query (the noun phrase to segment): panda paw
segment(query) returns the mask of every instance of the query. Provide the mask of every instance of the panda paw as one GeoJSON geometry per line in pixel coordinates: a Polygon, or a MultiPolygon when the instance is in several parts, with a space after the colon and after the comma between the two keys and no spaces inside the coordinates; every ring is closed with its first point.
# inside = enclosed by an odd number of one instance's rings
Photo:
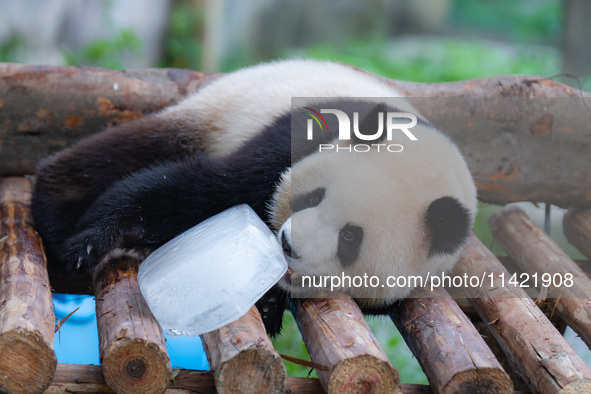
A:
{"type": "Polygon", "coordinates": [[[120,226],[103,226],[97,225],[86,228],[67,240],[64,249],[64,258],[68,269],[72,274],[79,275],[83,275],[91,273],[98,264],[106,259],[115,258],[124,255],[131,255],[135,257],[142,257],[136,252],[131,252],[128,243],[137,238],[137,232],[133,231],[123,231],[120,226]]]}
{"type": "Polygon", "coordinates": [[[85,274],[90,273],[99,262],[101,262],[110,250],[116,247],[110,236],[106,232],[91,228],[82,231],[67,240],[64,249],[64,258],[69,271],[74,274],[85,274]]]}

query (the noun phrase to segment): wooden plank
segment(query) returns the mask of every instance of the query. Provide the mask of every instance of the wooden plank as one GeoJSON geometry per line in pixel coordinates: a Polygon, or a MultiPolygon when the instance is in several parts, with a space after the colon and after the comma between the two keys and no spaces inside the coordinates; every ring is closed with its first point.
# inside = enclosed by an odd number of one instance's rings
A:
{"type": "MultiPolygon", "coordinates": [[[[68,364],[58,364],[53,382],[44,394],[79,393],[111,393],[115,392],[105,383],[101,366],[68,364]]],[[[205,371],[185,370],[181,369],[173,381],[169,382],[168,387],[165,393],[169,394],[176,393],[210,393],[215,394],[216,390],[212,371],[205,371]]],[[[317,379],[312,378],[286,377],[286,393],[311,394],[321,394],[325,392],[317,379]]],[[[402,394],[431,394],[429,386],[409,384],[401,384],[402,394]]]]}
{"type": "Polygon", "coordinates": [[[519,207],[506,207],[493,213],[490,219],[491,229],[495,238],[524,273],[528,273],[532,277],[537,274],[539,288],[543,296],[547,290],[548,297],[557,299],[556,310],[576,333],[591,347],[591,281],[588,277],[560,248],[552,239],[533,223],[531,219],[519,207]],[[544,274],[549,274],[551,280],[555,280],[557,285],[560,280],[563,285],[558,287],[551,286],[547,287],[543,286],[543,278],[544,274]],[[572,276],[572,283],[567,279],[572,276]]]}
{"type": "Polygon", "coordinates": [[[141,294],[137,280],[138,261],[128,257],[109,261],[96,267],[93,276],[95,292],[100,357],[106,382],[115,392],[134,393],[162,393],[168,384],[171,370],[170,362],[166,349],[165,341],[161,328],[153,316],[141,294]]]}
{"type": "MultiPolygon", "coordinates": [[[[551,203],[565,208],[571,206],[591,207],[591,172],[579,165],[588,153],[584,142],[591,134],[587,116],[588,110],[580,97],[590,97],[590,93],[579,91],[545,78],[533,76],[500,76],[448,83],[419,83],[381,79],[407,96],[437,99],[417,99],[410,101],[424,115],[452,137],[462,151],[477,182],[480,200],[501,205],[522,200],[551,203]]],[[[117,71],[83,67],[49,67],[7,64],[0,64],[0,175],[32,173],[38,160],[112,124],[136,118],[177,102],[218,76],[188,70],[156,69],[117,71]]]]}
{"type": "Polygon", "coordinates": [[[433,292],[418,287],[411,293],[412,297],[402,301],[390,310],[390,315],[427,376],[434,393],[469,393],[480,392],[513,393],[512,381],[503,369],[476,329],[453,299],[442,288],[435,288],[433,292]]]}
{"type": "Polygon", "coordinates": [[[280,356],[274,349],[272,344],[266,333],[260,314],[254,305],[246,314],[236,321],[216,330],[202,335],[203,344],[209,359],[210,366],[214,371],[216,388],[219,393],[284,393],[287,374],[280,356]]]}
{"type": "Polygon", "coordinates": [[[473,234],[462,252],[455,269],[458,274],[465,273],[479,277],[485,272],[487,279],[482,287],[470,287],[466,288],[470,301],[493,335],[519,374],[534,392],[546,393],[571,392],[591,392],[591,370],[569,345],[545,315],[535,304],[522,288],[508,284],[509,273],[496,258],[473,234]],[[493,281],[489,280],[488,275],[492,275],[493,281]]]}
{"type": "Polygon", "coordinates": [[[45,257],[41,240],[33,228],[30,207],[32,188],[31,182],[24,178],[7,178],[0,181],[0,391],[16,393],[33,393],[42,392],[51,382],[57,363],[53,348],[55,321],[45,257]]]}
{"type": "Polygon", "coordinates": [[[568,241],[580,250],[587,258],[591,259],[591,209],[570,208],[563,218],[563,224],[564,232],[568,241]]]}
{"type": "Polygon", "coordinates": [[[330,393],[387,392],[397,392],[400,388],[400,380],[398,371],[393,368],[367,325],[361,312],[355,301],[343,294],[341,298],[293,300],[292,310],[305,344],[312,360],[317,363],[328,367],[329,371],[317,371],[320,381],[325,389],[330,393]]]}

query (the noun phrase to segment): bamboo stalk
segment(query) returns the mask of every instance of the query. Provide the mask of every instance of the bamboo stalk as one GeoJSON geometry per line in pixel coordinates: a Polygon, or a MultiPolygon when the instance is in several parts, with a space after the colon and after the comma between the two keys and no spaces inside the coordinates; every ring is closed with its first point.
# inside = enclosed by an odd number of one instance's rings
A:
{"type": "Polygon", "coordinates": [[[569,345],[563,337],[522,288],[508,284],[509,273],[496,258],[473,234],[464,249],[456,266],[456,271],[480,277],[483,272],[487,273],[487,279],[481,288],[473,287],[466,288],[470,301],[504,351],[513,366],[528,384],[532,391],[541,393],[562,392],[591,392],[591,370],[569,345]],[[489,279],[488,275],[492,275],[493,281],[489,279]]]}
{"type": "Polygon", "coordinates": [[[130,258],[120,258],[98,266],[93,275],[95,294],[100,356],[105,380],[113,390],[119,393],[162,393],[166,389],[170,376],[171,368],[162,331],[141,295],[137,279],[138,260],[130,258]]]}
{"type": "Polygon", "coordinates": [[[407,298],[391,309],[390,316],[396,325],[425,372],[432,388],[435,393],[472,393],[476,392],[513,393],[513,384],[476,329],[453,299],[442,288],[437,288],[432,292],[418,287],[411,294],[413,298],[407,298]]]}
{"type": "Polygon", "coordinates": [[[342,294],[342,298],[293,300],[292,309],[301,333],[311,358],[315,362],[329,367],[329,371],[317,371],[320,381],[325,389],[330,393],[384,392],[389,394],[400,391],[400,381],[398,371],[393,368],[366,323],[358,305],[351,299],[342,294]]]}
{"type": "Polygon", "coordinates": [[[557,299],[556,310],[573,330],[578,333],[589,347],[591,342],[591,281],[587,276],[559,247],[551,238],[535,225],[527,215],[520,209],[516,207],[509,207],[497,210],[490,218],[491,229],[496,239],[519,267],[531,277],[537,274],[538,284],[542,291],[547,291],[548,297],[557,299]],[[551,286],[547,287],[543,286],[542,275],[547,274],[553,280],[562,281],[562,286],[557,287],[551,286]],[[572,283],[568,279],[572,274],[572,283]]]}
{"type": "Polygon", "coordinates": [[[254,305],[247,313],[238,320],[216,330],[202,335],[203,344],[209,359],[210,366],[214,371],[215,383],[218,393],[284,393],[287,374],[280,356],[274,349],[266,333],[260,314],[254,305]]]}
{"type": "Polygon", "coordinates": [[[53,349],[55,321],[44,252],[41,240],[33,228],[30,210],[30,203],[32,188],[31,182],[23,178],[7,178],[0,181],[0,391],[16,393],[40,393],[51,383],[57,362],[53,349]]]}

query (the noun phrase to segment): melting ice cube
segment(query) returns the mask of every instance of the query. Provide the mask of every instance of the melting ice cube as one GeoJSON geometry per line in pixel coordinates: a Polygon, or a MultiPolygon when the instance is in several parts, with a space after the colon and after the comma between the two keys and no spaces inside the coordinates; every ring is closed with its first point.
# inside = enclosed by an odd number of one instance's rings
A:
{"type": "Polygon", "coordinates": [[[282,249],[275,236],[249,206],[242,204],[229,209],[204,221],[176,237],[156,250],[140,265],[138,279],[141,291],[152,312],[166,333],[171,336],[185,335],[194,336],[216,329],[237,319],[246,313],[258,299],[280,279],[288,268],[282,249]]]}

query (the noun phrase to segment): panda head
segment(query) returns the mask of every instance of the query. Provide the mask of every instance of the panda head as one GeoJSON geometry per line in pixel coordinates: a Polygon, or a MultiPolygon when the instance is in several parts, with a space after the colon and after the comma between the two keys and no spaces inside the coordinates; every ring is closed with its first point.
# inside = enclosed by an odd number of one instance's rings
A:
{"type": "MultiPolygon", "coordinates": [[[[271,205],[271,216],[289,266],[288,273],[278,282],[280,286],[297,297],[308,297],[325,288],[302,286],[302,277],[350,276],[378,276],[380,286],[346,286],[337,290],[347,293],[366,306],[379,306],[407,296],[412,288],[381,286],[389,276],[426,276],[429,271],[433,275],[452,268],[471,229],[476,211],[476,189],[462,156],[448,138],[427,124],[419,124],[414,129],[419,141],[393,140],[404,146],[403,151],[395,153],[373,147],[365,153],[350,153],[345,150],[313,153],[300,160],[284,173],[271,205]]],[[[343,147],[353,142],[339,143],[343,147]]]]}

